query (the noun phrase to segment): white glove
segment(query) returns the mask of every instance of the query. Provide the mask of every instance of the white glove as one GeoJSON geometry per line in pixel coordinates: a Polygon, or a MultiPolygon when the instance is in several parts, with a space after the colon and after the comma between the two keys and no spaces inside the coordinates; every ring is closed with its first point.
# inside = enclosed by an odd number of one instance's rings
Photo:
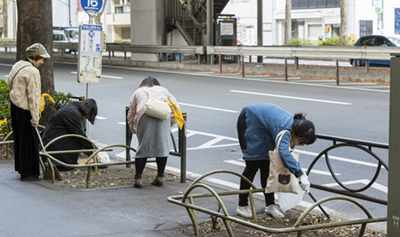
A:
{"type": "Polygon", "coordinates": [[[299,178],[300,180],[300,186],[304,192],[305,191],[308,194],[310,190],[310,183],[308,179],[308,176],[305,174],[304,174],[299,178]]]}

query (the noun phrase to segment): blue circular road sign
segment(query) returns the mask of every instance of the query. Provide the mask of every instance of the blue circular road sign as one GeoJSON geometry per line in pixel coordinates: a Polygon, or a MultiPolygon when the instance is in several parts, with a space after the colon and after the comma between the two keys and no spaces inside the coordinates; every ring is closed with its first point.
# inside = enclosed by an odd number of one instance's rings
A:
{"type": "Polygon", "coordinates": [[[103,5],[103,0],[80,0],[81,7],[82,7],[85,12],[98,12],[102,9],[103,5]]]}

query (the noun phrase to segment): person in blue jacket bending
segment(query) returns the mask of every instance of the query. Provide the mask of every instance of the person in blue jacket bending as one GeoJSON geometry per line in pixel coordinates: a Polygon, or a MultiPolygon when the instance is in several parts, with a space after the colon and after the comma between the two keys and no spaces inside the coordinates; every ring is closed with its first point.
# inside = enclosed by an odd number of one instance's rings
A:
{"type": "MultiPolygon", "coordinates": [[[[267,180],[269,176],[270,163],[269,156],[269,151],[274,150],[276,136],[283,130],[287,130],[291,133],[284,133],[278,149],[282,162],[286,168],[298,178],[300,179],[302,189],[308,193],[310,188],[310,183],[307,176],[302,170],[298,163],[289,151],[289,147],[294,148],[295,145],[300,146],[311,144],[316,140],[315,129],[314,125],[311,121],[307,120],[303,114],[299,113],[293,115],[286,111],[274,105],[268,104],[252,104],[242,109],[237,122],[237,127],[240,146],[243,154],[243,158],[246,164],[243,175],[252,182],[259,168],[261,172],[260,176],[262,188],[266,188],[267,180]]],[[[274,197],[274,193],[264,193],[266,206],[265,210],[266,214],[276,218],[282,218],[285,216],[280,209],[275,203],[274,197]]],[[[248,193],[239,195],[239,202],[236,214],[246,218],[252,218],[252,213],[248,205],[248,193]]],[[[250,184],[243,179],[240,180],[240,190],[250,189],[250,184]]]]}

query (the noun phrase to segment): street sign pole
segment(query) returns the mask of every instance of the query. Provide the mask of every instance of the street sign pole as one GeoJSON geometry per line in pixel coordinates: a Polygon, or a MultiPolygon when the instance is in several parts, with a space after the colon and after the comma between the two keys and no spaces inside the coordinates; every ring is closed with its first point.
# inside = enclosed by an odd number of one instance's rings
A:
{"type": "MultiPolygon", "coordinates": [[[[84,24],[80,26],[79,31],[79,45],[78,70],[78,77],[77,79],[79,83],[86,83],[86,98],[91,98],[91,94],[90,83],[100,83],[101,76],[103,43],[103,33],[102,26],[93,24],[94,19],[94,15],[102,9],[103,5],[103,0],[80,0],[80,5],[85,12],[89,15],[89,25],[84,24]]],[[[86,130],[86,134],[89,138],[89,121],[85,119],[86,130]]]]}

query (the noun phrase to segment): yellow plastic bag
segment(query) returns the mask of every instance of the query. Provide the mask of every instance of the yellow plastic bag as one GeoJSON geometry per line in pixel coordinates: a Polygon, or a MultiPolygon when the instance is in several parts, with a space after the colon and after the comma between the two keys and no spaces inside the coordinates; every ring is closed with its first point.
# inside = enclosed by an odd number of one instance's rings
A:
{"type": "Polygon", "coordinates": [[[179,129],[182,129],[184,122],[183,116],[179,108],[180,107],[178,107],[170,100],[168,100],[169,107],[170,106],[173,110],[174,116],[177,122],[179,129]]]}
{"type": "Polygon", "coordinates": [[[41,114],[44,109],[45,105],[45,99],[43,98],[47,97],[50,102],[55,103],[54,99],[48,94],[47,93],[43,93],[41,96],[40,103],[39,111],[39,115],[41,118],[41,114]]]}

